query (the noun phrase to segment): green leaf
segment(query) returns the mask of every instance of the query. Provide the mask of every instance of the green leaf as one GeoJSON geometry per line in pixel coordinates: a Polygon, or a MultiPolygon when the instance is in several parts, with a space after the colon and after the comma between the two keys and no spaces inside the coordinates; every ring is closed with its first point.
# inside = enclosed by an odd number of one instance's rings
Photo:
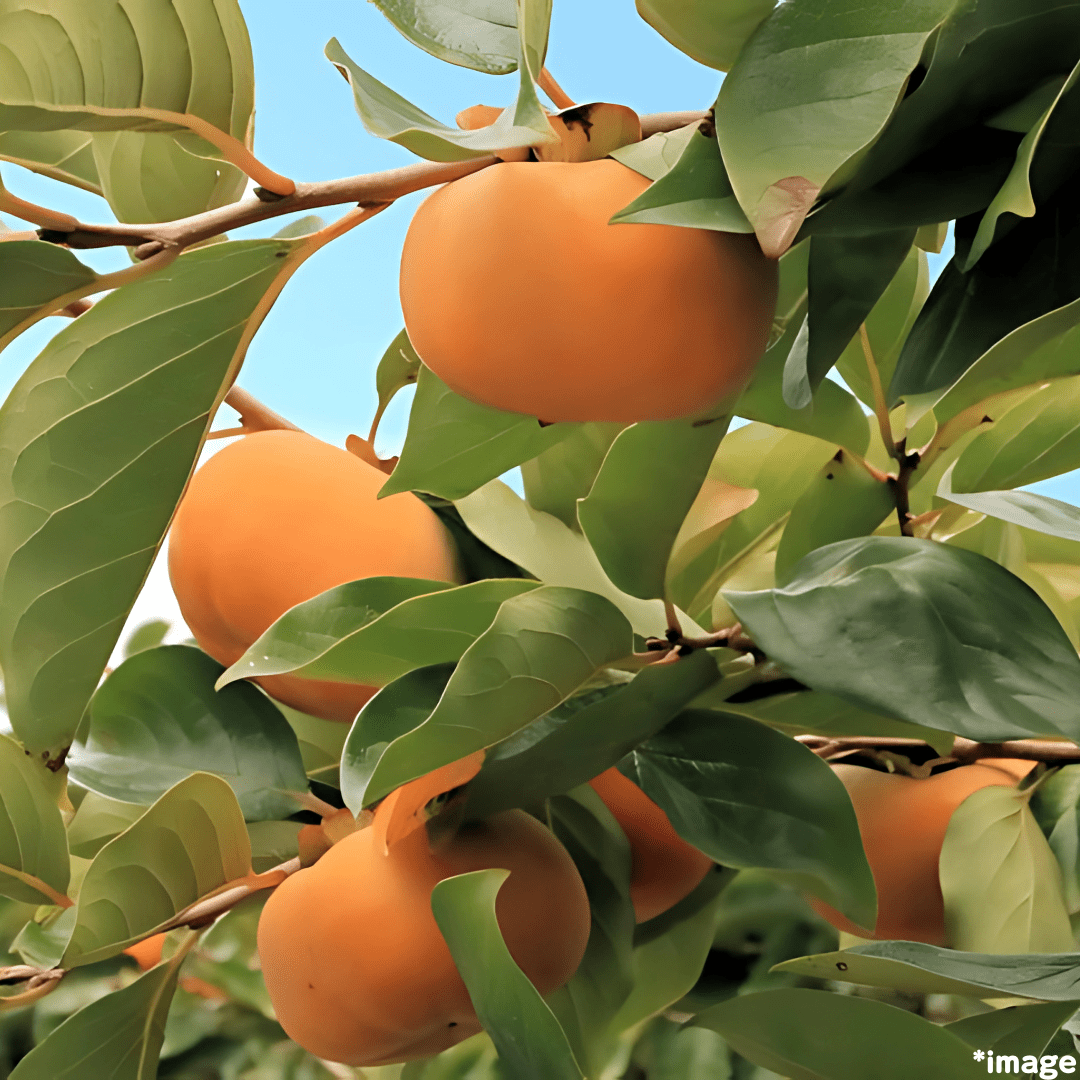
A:
{"type": "Polygon", "coordinates": [[[516,70],[519,53],[516,4],[512,0],[375,0],[376,5],[401,33],[414,44],[442,60],[489,74],[506,74],[516,70]]]}
{"type": "Polygon", "coordinates": [[[914,1075],[931,1080],[952,1080],[972,1072],[971,1048],[954,1034],[913,1013],[882,1002],[817,990],[786,988],[734,997],[709,1009],[697,1017],[692,1024],[716,1031],[740,1054],[759,1065],[794,1080],[859,1080],[870,1075],[876,1080],[905,1080],[914,1075]],[[903,1047],[903,1052],[887,1053],[886,1047],[903,1047]]]}
{"type": "Polygon", "coordinates": [[[1073,1002],[1050,1003],[1008,1007],[972,1016],[944,1025],[946,1029],[975,1049],[992,1050],[997,1056],[1018,1055],[1041,1055],[1056,1032],[1075,1010],[1073,1002]]]}
{"type": "Polygon", "coordinates": [[[758,592],[724,592],[725,597],[757,644],[788,674],[816,690],[832,693],[874,712],[983,741],[995,741],[1031,734],[1079,737],[1074,703],[1080,698],[1080,661],[1063,630],[1038,596],[1015,576],[981,555],[931,541],[908,538],[872,537],[833,544],[807,555],[786,587],[758,592]],[[984,618],[987,610],[996,613],[991,623],[984,618]]]}
{"type": "Polygon", "coordinates": [[[872,927],[876,920],[876,892],[850,800],[837,777],[821,759],[797,742],[761,724],[732,713],[719,722],[715,713],[690,709],[632,752],[622,770],[664,811],[680,836],[725,866],[769,868],[841,910],[858,925],[872,927]]]}
{"type": "Polygon", "coordinates": [[[599,669],[631,653],[632,631],[624,616],[605,598],[582,590],[546,586],[505,601],[488,629],[465,651],[430,716],[417,728],[395,738],[382,754],[365,790],[365,802],[372,802],[406,782],[502,740],[560,704],[599,669]]]}
{"type": "Polygon", "coordinates": [[[937,491],[939,497],[979,513],[1029,529],[1065,539],[1080,541],[1080,508],[1056,499],[1026,491],[983,491],[975,493],[957,493],[952,490],[952,468],[943,477],[937,491]]]}
{"type": "Polygon", "coordinates": [[[166,619],[150,619],[137,626],[128,636],[123,647],[123,653],[125,660],[137,653],[163,644],[165,637],[171,628],[171,624],[166,619]]]}
{"type": "Polygon", "coordinates": [[[1031,186],[1031,169],[1037,150],[1054,110],[1080,79],[1080,62],[1078,62],[1045,111],[1027,132],[1018,149],[1014,165],[1001,189],[983,215],[962,268],[965,273],[970,271],[993,242],[999,221],[1005,213],[1026,218],[1034,217],[1037,208],[1031,186]]]}
{"type": "Polygon", "coordinates": [[[412,346],[404,328],[394,339],[388,347],[380,360],[376,370],[376,389],[378,396],[378,416],[380,417],[396,394],[405,387],[416,383],[422,363],[412,346]]]}
{"type": "Polygon", "coordinates": [[[952,471],[952,488],[963,493],[1021,487],[1080,468],[1080,378],[1056,381],[1040,387],[975,436],[960,455],[952,471]]]}
{"type": "Polygon", "coordinates": [[[421,492],[417,496],[432,509],[450,534],[455,546],[464,583],[497,578],[504,579],[529,577],[516,563],[504,557],[473,534],[464,521],[459,510],[451,501],[421,492]]]}
{"type": "Polygon", "coordinates": [[[91,285],[99,276],[77,259],[70,251],[57,245],[34,240],[24,241],[11,240],[0,245],[0,339],[45,306],[53,307],[57,298],[91,285]]]}
{"type": "Polygon", "coordinates": [[[176,987],[179,960],[153,968],[127,987],[106,994],[69,1017],[19,1061],[11,1076],[15,1080],[155,1080],[164,1035],[166,1020],[176,987]]]}
{"type": "Polygon", "coordinates": [[[72,855],[91,860],[104,845],[135,822],[147,810],[144,806],[116,800],[90,791],[84,796],[68,828],[68,841],[72,855]]]}
{"type": "Polygon", "coordinates": [[[495,914],[496,895],[510,872],[497,869],[487,869],[448,878],[436,884],[431,897],[432,911],[467,988],[481,1023],[495,1043],[501,1062],[511,1075],[522,1080],[582,1080],[582,1075],[562,1028],[535,988],[513,960],[503,940],[495,914]]]}
{"type": "Polygon", "coordinates": [[[69,184],[98,195],[102,193],[93,152],[93,135],[87,132],[59,130],[50,132],[8,131],[0,133],[0,160],[6,160],[45,176],[69,184]]]}
{"type": "Polygon", "coordinates": [[[0,895],[31,904],[51,904],[67,893],[70,875],[70,866],[63,819],[58,806],[56,778],[46,770],[40,761],[27,754],[12,740],[0,734],[0,895]],[[51,896],[41,885],[53,890],[51,896]]]}
{"type": "Polygon", "coordinates": [[[718,707],[720,711],[736,713],[769,725],[788,734],[816,733],[839,736],[875,736],[923,739],[943,757],[951,752],[954,740],[951,734],[889,718],[861,709],[842,699],[814,691],[801,690],[793,693],[781,693],[738,703],[727,701],[718,707]]]}
{"type": "Polygon", "coordinates": [[[1080,804],[1080,765],[1066,765],[1044,779],[1035,790],[1029,804],[1048,842],[1062,873],[1066,904],[1070,914],[1080,911],[1080,804]]]}
{"type": "MultiPolygon", "coordinates": [[[[1080,244],[1080,209],[1068,188],[1043,202],[1040,213],[1030,220],[1022,219],[984,255],[968,274],[962,273],[955,257],[941,274],[908,337],[898,361],[887,396],[891,407],[902,398],[933,406],[940,423],[967,405],[1002,391],[1060,375],[1080,374],[1074,355],[1061,365],[1053,339],[1072,328],[1080,314],[1060,310],[1076,303],[1080,244]],[[957,393],[962,378],[978,397],[957,393]],[[995,345],[1003,355],[991,359],[995,345]]],[[[977,223],[971,216],[956,221],[956,247],[961,256],[971,241],[977,223]]]]}
{"type": "Polygon", "coordinates": [[[555,516],[570,528],[580,531],[577,516],[577,500],[587,496],[611,444],[625,425],[619,423],[591,422],[578,425],[562,440],[520,466],[526,500],[533,509],[555,516]]]}
{"type": "Polygon", "coordinates": [[[604,571],[620,590],[645,599],[666,597],[665,579],[668,562],[681,526],[708,473],[714,455],[727,430],[730,417],[694,423],[679,421],[637,423],[624,430],[615,440],[587,497],[578,503],[578,520],[604,571]]]}
{"type": "Polygon", "coordinates": [[[954,993],[979,998],[1022,997],[1046,1001],[1080,1001],[1080,954],[1071,952],[1062,954],[980,955],[913,942],[874,942],[843,951],[796,959],[778,965],[778,969],[806,976],[856,983],[861,985],[889,987],[912,993],[954,993]]]}
{"type": "MultiPolygon", "coordinates": [[[[806,377],[811,389],[816,389],[847,348],[900,271],[912,249],[914,228],[857,237],[811,236],[808,276],[809,294],[806,377]]],[[[799,407],[799,403],[791,400],[785,389],[785,398],[792,407],[799,407]]]]}
{"type": "Polygon", "coordinates": [[[404,491],[421,490],[453,500],[462,498],[509,469],[539,454],[575,430],[575,424],[555,424],[542,427],[535,418],[499,410],[472,402],[454,393],[428,368],[422,366],[418,377],[416,395],[412,404],[405,444],[394,472],[380,491],[380,497],[404,491]]]}
{"type": "Polygon", "coordinates": [[[656,224],[709,229],[725,232],[750,233],[753,229],[739,205],[729,182],[717,142],[711,133],[705,133],[699,128],[691,137],[677,163],[641,195],[611,218],[611,224],[656,224]]]}
{"type": "Polygon", "coordinates": [[[1028,805],[1028,795],[1010,787],[992,787],[970,794],[951,815],[940,855],[940,877],[945,906],[945,923],[949,943],[960,951],[1003,954],[1064,952],[1074,947],[1060,868],[1028,805]]]}
{"type": "Polygon", "coordinates": [[[11,721],[20,740],[33,752],[59,750],[70,742],[151,565],[200,450],[216,405],[234,378],[254,328],[264,315],[264,298],[297,242],[258,240],[215,245],[183,255],[170,268],[111,293],[54,337],[19,379],[0,412],[0,654],[11,721]]]}
{"type": "Polygon", "coordinates": [[[632,143],[612,151],[609,156],[651,180],[658,180],[677,164],[686,146],[698,129],[700,121],[669,132],[660,132],[636,143],[632,143]]]}
{"type": "Polygon", "coordinates": [[[840,449],[811,482],[793,506],[777,550],[775,569],[777,581],[783,583],[801,559],[812,551],[831,543],[871,534],[896,508],[892,486],[873,477],[863,463],[840,449]]]}
{"type": "MultiPolygon", "coordinates": [[[[495,480],[455,503],[466,525],[482,541],[546,584],[583,589],[607,598],[627,617],[636,633],[643,637],[662,636],[666,628],[665,608],[659,600],[641,600],[617,589],[606,575],[588,541],[552,515],[533,509],[504,483],[495,480]]],[[[687,633],[699,632],[688,619],[683,624],[687,633]]]]}
{"type": "Polygon", "coordinates": [[[704,65],[723,71],[730,71],[746,41],[758,26],[772,11],[775,0],[738,0],[720,5],[703,5],[692,0],[637,0],[636,7],[641,17],[678,49],[704,65]]]}
{"type": "Polygon", "coordinates": [[[172,5],[142,6],[134,19],[119,0],[49,6],[47,13],[25,0],[8,0],[0,11],[0,34],[10,58],[0,79],[0,129],[51,131],[62,128],[90,131],[184,131],[183,124],[158,112],[188,113],[243,141],[255,105],[250,45],[236,0],[195,0],[186,6],[183,20],[172,5]]]}
{"type": "Polygon", "coordinates": [[[170,789],[132,825],[100,850],[86,873],[79,893],[74,930],[61,962],[63,967],[82,966],[117,954],[133,942],[156,931],[185,908],[229,882],[246,876],[251,870],[249,841],[241,810],[229,785],[219,777],[197,772],[170,789]]]}
{"type": "MultiPolygon", "coordinates": [[[[636,744],[655,734],[699,694],[717,682],[721,676],[713,657],[702,650],[673,664],[645,667],[631,682],[620,688],[572,699],[490,749],[480,773],[470,782],[466,816],[481,818],[501,809],[537,804],[546,797],[571,791],[620,761],[636,744]]],[[[733,693],[743,684],[736,675],[728,692],[733,693]]]]}
{"type": "Polygon", "coordinates": [[[342,799],[355,816],[378,796],[369,796],[369,788],[376,769],[390,744],[417,729],[429,719],[443,694],[456,665],[451,662],[412,670],[393,681],[376,694],[364,705],[351,728],[342,751],[340,774],[342,799]]]}
{"type": "Polygon", "coordinates": [[[300,677],[381,687],[416,667],[455,661],[491,623],[503,601],[538,587],[536,583],[522,579],[486,580],[455,588],[444,582],[385,577],[368,578],[338,586],[292,608],[276,621],[218,681],[219,688],[243,678],[294,672],[300,677]]]}
{"type": "Polygon", "coordinates": [[[496,151],[556,142],[558,138],[536,103],[536,110],[542,125],[530,113],[523,117],[512,107],[503,111],[493,125],[473,130],[464,130],[443,124],[392,90],[358,66],[346,53],[335,37],[325,47],[325,54],[347,80],[352,88],[356,110],[367,131],[373,135],[400,144],[419,156],[436,161],[460,161],[484,156],[496,151]],[[523,119],[532,121],[532,125],[523,123],[523,119]]]}
{"type": "Polygon", "coordinates": [[[920,0],[900,6],[847,1],[827,7],[806,0],[779,5],[748,42],[721,89],[716,108],[717,134],[732,185],[767,254],[775,258],[787,249],[818,194],[841,168],[879,137],[897,105],[907,79],[918,64],[927,41],[952,8],[955,0],[920,0]]]}
{"type": "Polygon", "coordinates": [[[253,685],[242,683],[215,692],[215,682],[225,669],[202,651],[184,644],[145,650],[127,660],[108,676],[91,701],[89,732],[84,742],[74,744],[69,760],[70,774],[75,782],[102,795],[131,803],[149,805],[194,771],[218,775],[231,786],[248,821],[271,820],[295,814],[299,805],[287,792],[307,792],[308,784],[295,733],[275,705],[253,685]]]}

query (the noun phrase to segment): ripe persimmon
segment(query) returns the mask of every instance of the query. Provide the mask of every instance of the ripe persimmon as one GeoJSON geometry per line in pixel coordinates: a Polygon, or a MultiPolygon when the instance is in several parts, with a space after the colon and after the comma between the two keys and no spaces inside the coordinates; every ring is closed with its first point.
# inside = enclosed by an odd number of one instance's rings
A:
{"type": "MultiPolygon", "coordinates": [[[[975,764],[962,766],[921,779],[897,773],[892,774],[857,765],[839,764],[831,766],[846,788],[854,806],[862,840],[878,891],[878,915],[873,937],[880,940],[906,940],[946,946],[943,899],[939,878],[939,858],[950,818],[959,805],[971,794],[987,786],[1013,786],[1034,766],[1034,762],[1015,759],[985,759],[975,764]]],[[[818,913],[838,929],[864,938],[867,933],[823,901],[810,897],[810,903],[818,913]]]]}
{"type": "Polygon", "coordinates": [[[704,878],[714,864],[713,860],[680,837],[663,811],[635,784],[615,768],[610,768],[589,782],[619,823],[630,843],[632,861],[630,897],[639,923],[663,913],[687,896],[704,878]]]}
{"type": "MultiPolygon", "coordinates": [[[[450,581],[458,578],[452,541],[434,512],[411,492],[376,499],[387,476],[352,454],[299,431],[277,430],[252,433],[221,449],[196,472],[180,504],[169,536],[169,574],[183,617],[201,647],[222,664],[231,665],[284,611],[334,586],[365,577],[387,575],[450,581]]],[[[269,694],[288,705],[315,716],[349,722],[378,688],[276,675],[256,679],[269,694]]]]}
{"type": "Polygon", "coordinates": [[[161,962],[166,933],[159,933],[135,943],[123,950],[124,954],[132,957],[143,971],[149,970],[161,962]]]}
{"type": "Polygon", "coordinates": [[[570,980],[584,955],[592,918],[584,885],[569,854],[549,830],[522,810],[509,810],[463,828],[431,849],[427,828],[417,827],[386,848],[380,822],[385,802],[376,811],[374,824],[339,841],[312,866],[289,877],[269,898],[259,919],[258,946],[265,982],[280,1023],[292,1039],[320,1058],[359,1067],[395,1063],[433,1055],[480,1031],[477,1015],[430,907],[432,889],[449,876],[497,866],[511,871],[497,896],[496,915],[511,955],[542,995],[553,991],[570,980]]]}
{"type": "Polygon", "coordinates": [[[421,203],[409,227],[401,262],[400,295],[409,337],[421,358],[452,390],[474,401],[549,421],[632,421],[672,419],[701,413],[742,388],[767,345],[778,290],[776,263],[766,259],[753,236],[665,225],[607,223],[649,186],[649,180],[611,158],[586,162],[503,162],[443,186],[421,203]]]}

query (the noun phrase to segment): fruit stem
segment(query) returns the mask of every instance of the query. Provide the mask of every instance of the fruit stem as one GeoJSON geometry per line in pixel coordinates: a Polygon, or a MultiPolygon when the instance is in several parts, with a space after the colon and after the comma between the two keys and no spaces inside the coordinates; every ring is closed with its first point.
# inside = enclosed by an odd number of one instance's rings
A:
{"type": "Polygon", "coordinates": [[[303,431],[299,427],[273,411],[248,392],[234,385],[225,396],[224,401],[240,415],[241,426],[212,432],[206,438],[215,439],[248,434],[259,431],[278,430],[303,431]]]}
{"type": "Polygon", "coordinates": [[[536,81],[539,87],[545,92],[556,107],[561,110],[574,108],[576,104],[563,90],[547,68],[543,67],[536,81]]]}

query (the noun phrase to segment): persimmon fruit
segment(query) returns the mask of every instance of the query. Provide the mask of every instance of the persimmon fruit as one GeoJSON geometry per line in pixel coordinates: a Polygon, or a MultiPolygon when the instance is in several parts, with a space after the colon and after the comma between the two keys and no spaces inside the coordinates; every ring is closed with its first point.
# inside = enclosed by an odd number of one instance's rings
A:
{"type": "Polygon", "coordinates": [[[589,782],[616,819],[630,843],[632,861],[630,895],[637,922],[643,922],[668,910],[692,892],[715,864],[713,860],[680,837],[663,811],[635,784],[615,768],[611,768],[589,782]]]}
{"type": "MultiPolygon", "coordinates": [[[[376,499],[387,476],[352,454],[299,431],[275,430],[252,433],[221,449],[197,470],[180,504],[169,538],[169,573],[181,612],[201,648],[221,663],[230,666],[284,611],[337,585],[365,577],[384,575],[451,581],[458,579],[453,543],[435,513],[411,492],[376,499]]],[[[299,710],[322,718],[350,722],[377,687],[273,675],[255,679],[271,696],[299,710]]]]}
{"type": "Polygon", "coordinates": [[[430,901],[433,887],[446,877],[499,866],[511,871],[496,897],[496,918],[513,959],[542,994],[552,992],[570,980],[584,955],[592,919],[584,885],[568,852],[547,828],[522,810],[509,810],[463,828],[432,849],[426,827],[417,827],[386,848],[386,829],[379,826],[386,802],[376,810],[374,824],[339,841],[312,866],[293,874],[271,895],[259,917],[258,948],[265,982],[279,1022],[292,1039],[320,1058],[359,1067],[402,1062],[435,1054],[482,1030],[473,1005],[432,912],[430,901]]]}
{"type": "Polygon", "coordinates": [[[437,189],[418,208],[408,230],[401,263],[400,296],[410,340],[425,364],[455,392],[476,402],[552,422],[665,420],[701,414],[742,389],[767,345],[778,290],[776,263],[765,258],[753,236],[665,225],[607,223],[650,185],[646,178],[613,159],[584,162],[502,162],[437,189]]]}
{"type": "MultiPolygon", "coordinates": [[[[855,810],[866,855],[873,874],[878,894],[878,915],[873,937],[879,940],[907,940],[947,946],[944,918],[944,906],[939,877],[939,858],[951,815],[969,795],[987,786],[1013,786],[1034,766],[1034,762],[1015,759],[986,759],[978,763],[962,766],[921,779],[897,773],[891,774],[856,765],[838,764],[831,766],[847,790],[855,810]]],[[[822,900],[809,898],[813,908],[836,928],[863,938],[867,933],[822,900]]]]}

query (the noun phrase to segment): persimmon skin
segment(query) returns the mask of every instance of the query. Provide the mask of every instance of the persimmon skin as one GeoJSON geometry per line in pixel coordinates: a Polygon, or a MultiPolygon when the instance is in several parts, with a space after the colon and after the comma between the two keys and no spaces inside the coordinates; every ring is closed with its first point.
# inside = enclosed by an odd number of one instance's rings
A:
{"type": "Polygon", "coordinates": [[[645,191],[649,180],[612,159],[587,162],[503,162],[435,190],[416,211],[404,243],[400,281],[401,300],[410,340],[423,360],[452,390],[473,401],[552,422],[664,420],[699,414],[742,389],[767,345],[776,302],[777,264],[765,258],[753,236],[663,225],[608,224],[609,218],[645,191]]]}
{"type": "MultiPolygon", "coordinates": [[[[201,648],[221,663],[230,666],[284,611],[332,587],[364,577],[387,575],[450,581],[458,579],[452,542],[434,512],[410,492],[376,500],[387,476],[354,455],[298,431],[276,430],[252,433],[219,450],[194,475],[173,522],[169,542],[169,575],[182,613],[201,648]]],[[[311,715],[349,723],[378,688],[276,675],[255,679],[272,697],[311,715]]]]}
{"type": "Polygon", "coordinates": [[[379,842],[379,812],[374,825],[342,839],[313,866],[289,877],[267,900],[258,927],[258,945],[265,982],[279,1020],[290,1037],[317,1057],[358,1067],[395,1063],[433,1055],[480,1031],[474,1008],[432,913],[430,899],[434,886],[446,877],[495,866],[511,870],[496,899],[496,916],[512,957],[543,995],[567,983],[582,961],[592,919],[584,886],[570,856],[549,830],[523,811],[510,810],[465,828],[432,852],[425,827],[418,828],[385,850],[379,842]]]}
{"type": "MultiPolygon", "coordinates": [[[[950,818],[961,802],[974,792],[988,786],[1014,786],[1036,763],[1015,759],[985,759],[979,763],[963,766],[923,779],[852,765],[838,764],[831,766],[851,796],[864,846],[878,892],[878,916],[872,939],[917,941],[939,946],[947,945],[943,899],[939,878],[939,858],[950,818]]],[[[823,901],[810,897],[811,906],[837,929],[864,938],[867,933],[823,901]]]]}
{"type": "Polygon", "coordinates": [[[147,971],[156,966],[161,961],[166,934],[160,933],[135,943],[123,950],[124,954],[132,957],[143,971],[147,971]]]}
{"type": "Polygon", "coordinates": [[[670,909],[696,888],[714,865],[714,861],[680,837],[662,810],[635,784],[615,768],[610,768],[589,782],[616,819],[629,840],[632,858],[630,894],[637,922],[641,923],[670,909]]]}

